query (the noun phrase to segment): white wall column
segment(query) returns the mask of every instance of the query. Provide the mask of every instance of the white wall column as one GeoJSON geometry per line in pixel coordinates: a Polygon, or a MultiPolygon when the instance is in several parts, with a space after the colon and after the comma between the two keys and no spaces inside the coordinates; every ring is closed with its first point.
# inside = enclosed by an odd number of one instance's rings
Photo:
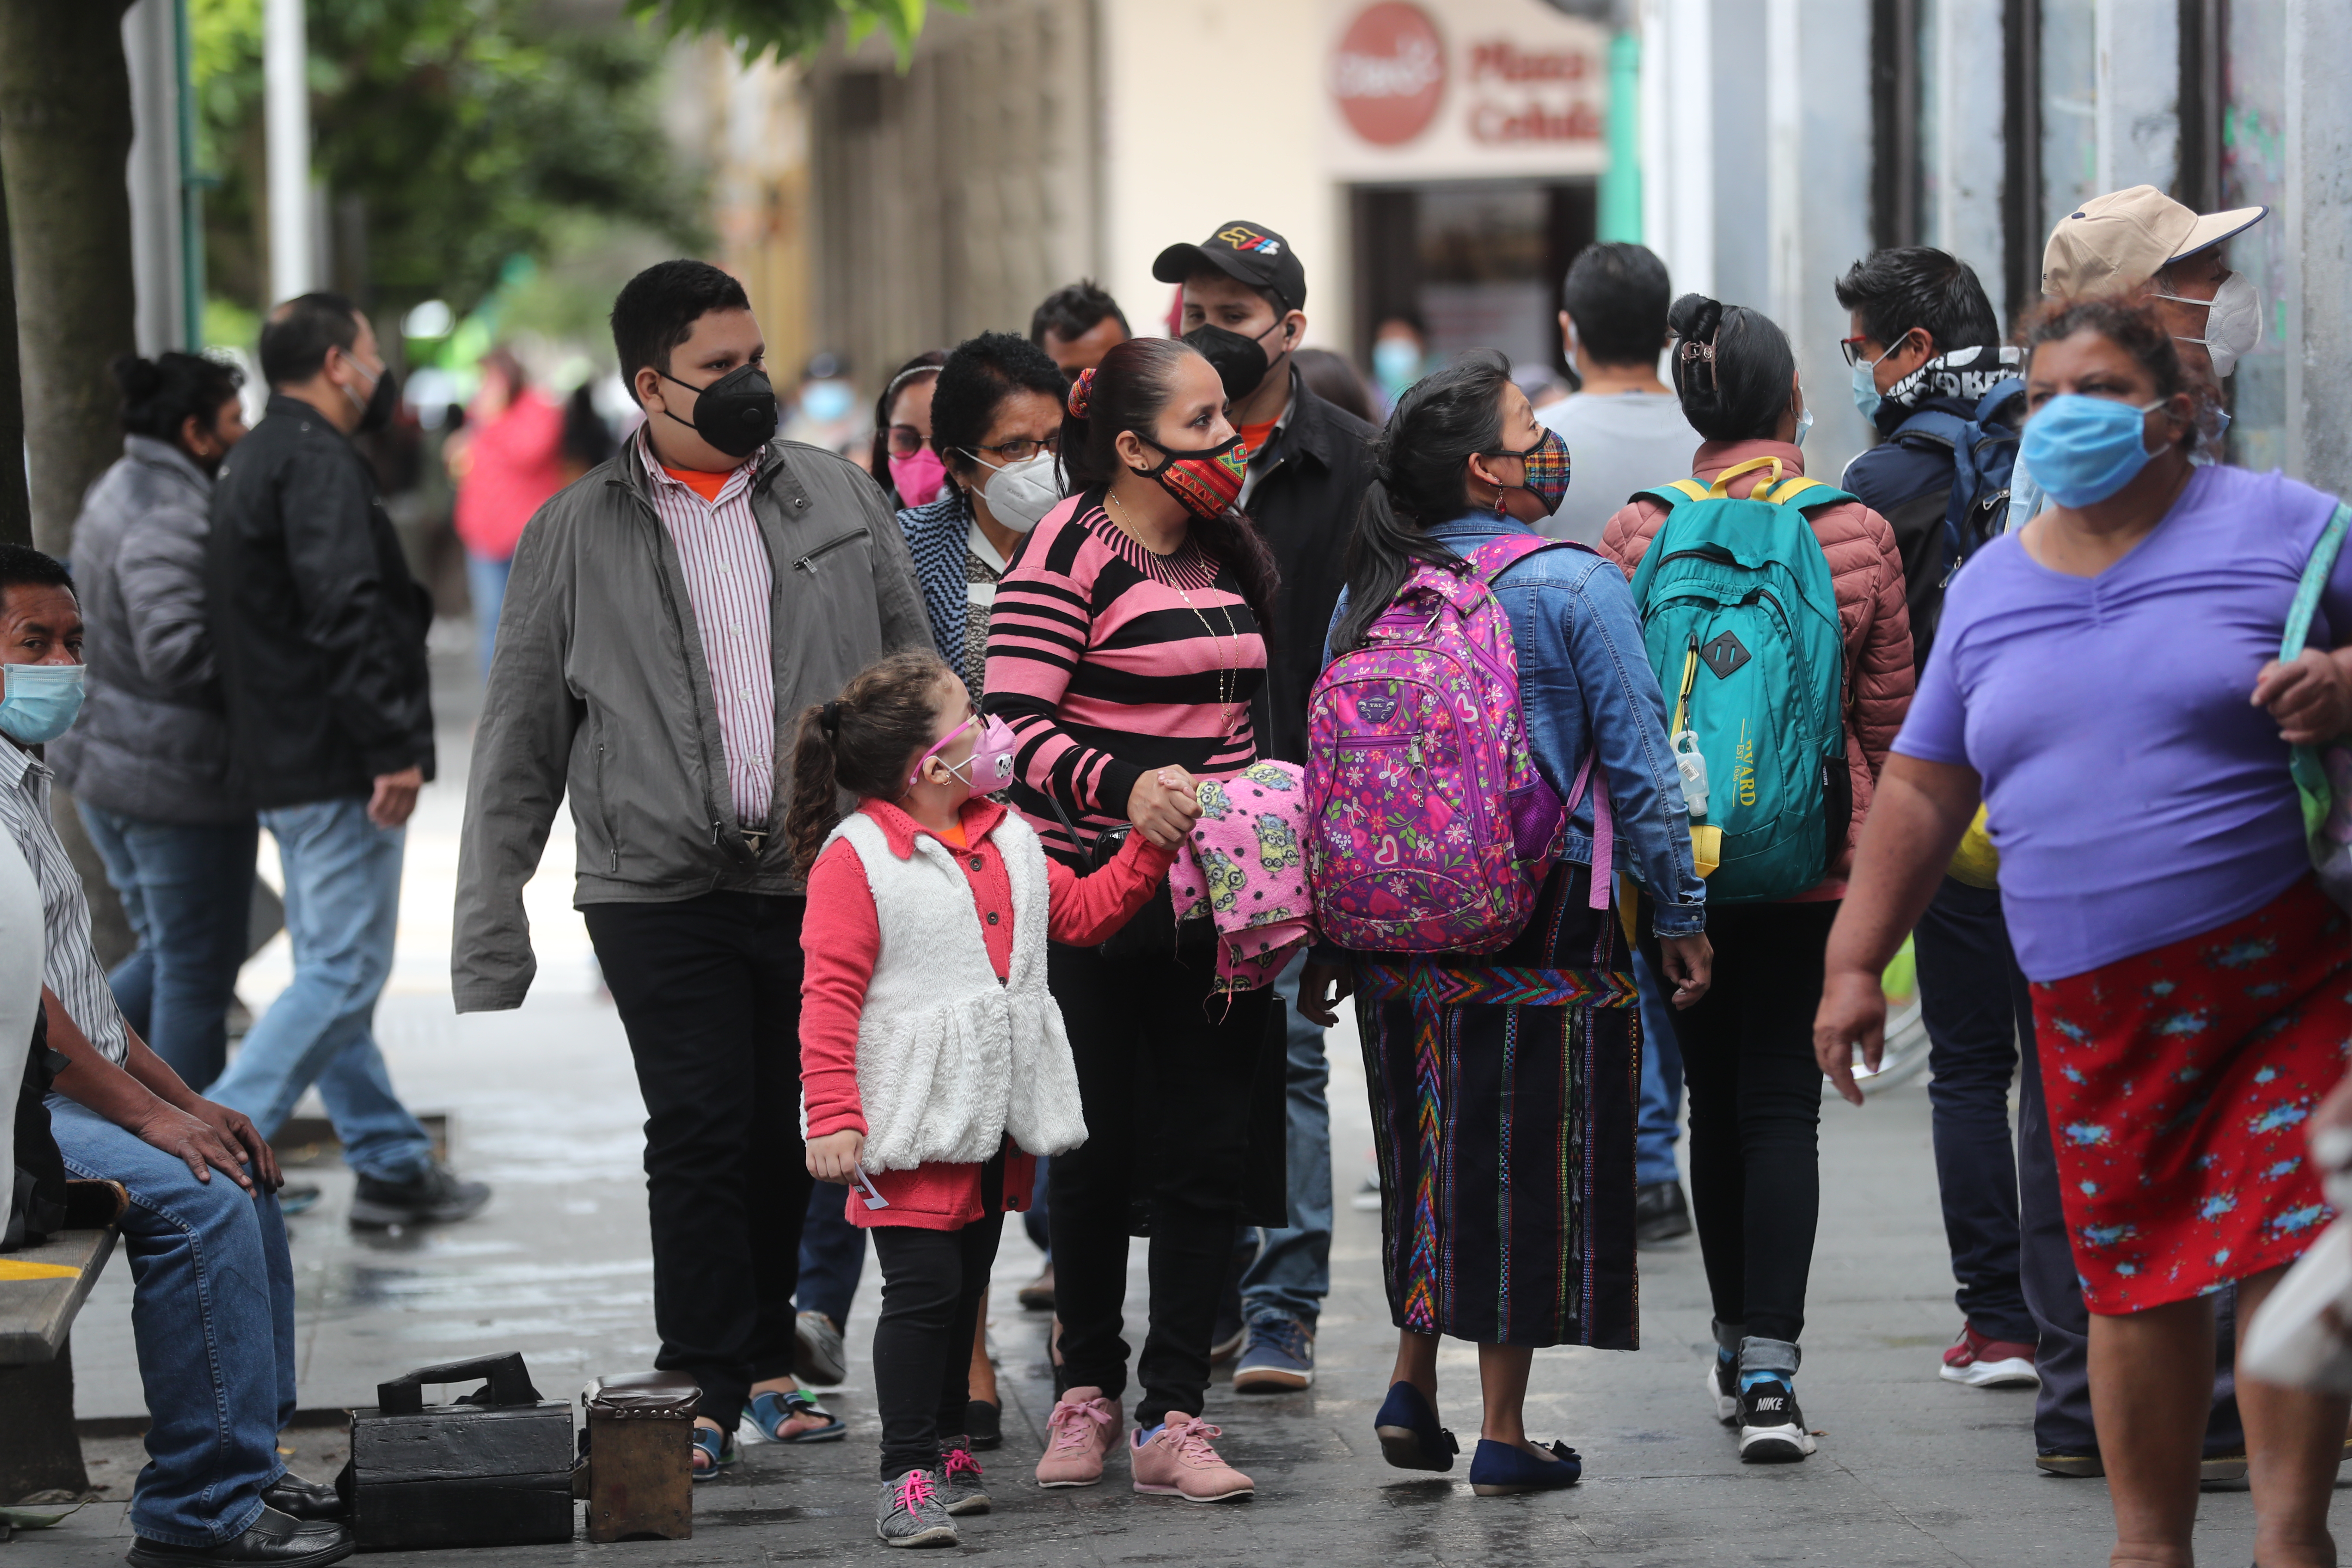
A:
{"type": "Polygon", "coordinates": [[[131,220],[137,349],[145,357],[192,342],[183,285],[184,238],[178,92],[176,18],[173,0],[139,0],[123,15],[122,34],[131,79],[134,134],[127,172],[131,220]]]}
{"type": "Polygon", "coordinates": [[[1966,261],[1977,273],[2005,327],[2024,302],[2004,300],[2004,235],[2000,205],[2005,151],[2001,0],[1935,0],[1928,42],[1927,125],[1923,141],[1927,167],[1925,215],[1926,241],[1966,261]]]}
{"type": "Polygon", "coordinates": [[[1712,16],[1711,0],[1643,0],[1640,14],[1644,241],[1667,264],[1675,293],[1715,291],[1715,219],[1712,16]]]}
{"type": "Polygon", "coordinates": [[[2352,77],[2352,35],[2338,0],[2287,0],[2284,202],[2268,221],[2292,226],[2286,243],[2286,472],[2334,494],[2352,494],[2352,104],[2343,87],[2352,77]]]}
{"type": "Polygon", "coordinates": [[[307,74],[307,23],[304,0],[264,0],[265,106],[270,296],[272,305],[318,287],[313,268],[315,247],[307,74]]]}
{"type": "Polygon", "coordinates": [[[2098,188],[2103,194],[2147,183],[2168,192],[2178,179],[2179,39],[2177,16],[2168,6],[2158,16],[2147,0],[2096,0],[2095,17],[2096,60],[2096,99],[2094,121],[2098,188]]]}

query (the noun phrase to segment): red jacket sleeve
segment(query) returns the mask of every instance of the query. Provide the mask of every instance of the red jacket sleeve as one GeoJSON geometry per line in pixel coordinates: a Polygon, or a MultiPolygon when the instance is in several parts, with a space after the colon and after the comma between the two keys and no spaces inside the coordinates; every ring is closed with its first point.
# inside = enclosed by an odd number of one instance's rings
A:
{"type": "Polygon", "coordinates": [[[1667,509],[1654,500],[1636,500],[1629,501],[1607,521],[1598,551],[1619,565],[1629,579],[1634,574],[1650,543],[1667,515],[1667,509]]]}
{"type": "Polygon", "coordinates": [[[1152,845],[1141,832],[1130,832],[1120,852],[1107,865],[1083,878],[1056,859],[1047,859],[1050,897],[1048,933],[1054,942],[1083,947],[1102,942],[1129,921],[1162,882],[1174,856],[1152,845]]]}
{"type": "Polygon", "coordinates": [[[856,1077],[858,1027],[866,994],[879,955],[878,919],[861,860],[849,842],[838,840],[821,856],[808,877],[802,939],[805,958],[800,1031],[801,1071],[810,1138],[846,1130],[866,1133],[856,1077]]]}

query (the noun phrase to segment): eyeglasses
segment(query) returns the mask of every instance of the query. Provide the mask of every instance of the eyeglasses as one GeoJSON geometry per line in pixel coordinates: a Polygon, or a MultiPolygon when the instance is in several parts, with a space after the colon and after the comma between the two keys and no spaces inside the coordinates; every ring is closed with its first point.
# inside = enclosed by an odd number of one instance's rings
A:
{"type": "Polygon", "coordinates": [[[1840,347],[1845,363],[1850,366],[1860,363],[1872,357],[1867,354],[1865,347],[1871,340],[1863,336],[1848,337],[1841,341],[1840,347]]]}
{"type": "Polygon", "coordinates": [[[909,425],[898,424],[888,426],[887,436],[888,451],[892,456],[906,457],[912,456],[925,446],[927,439],[917,428],[909,425]]]}
{"type": "Polygon", "coordinates": [[[992,446],[982,446],[969,449],[975,455],[989,454],[1010,465],[1027,461],[1041,451],[1050,453],[1057,452],[1059,437],[1057,434],[1042,440],[1017,438],[992,446]]]}

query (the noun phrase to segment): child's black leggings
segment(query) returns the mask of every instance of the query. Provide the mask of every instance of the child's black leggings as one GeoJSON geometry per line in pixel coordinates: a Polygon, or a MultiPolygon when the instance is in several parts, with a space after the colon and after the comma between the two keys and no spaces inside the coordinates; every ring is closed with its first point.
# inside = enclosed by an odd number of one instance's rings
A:
{"type": "Polygon", "coordinates": [[[932,1230],[903,1226],[877,1226],[870,1231],[883,1275],[882,1308],[875,1331],[873,1352],[877,1402],[883,1426],[880,1474],[885,1481],[939,1463],[940,1438],[965,1432],[971,1350],[1001,1234],[1003,1215],[998,1213],[957,1230],[932,1230]]]}

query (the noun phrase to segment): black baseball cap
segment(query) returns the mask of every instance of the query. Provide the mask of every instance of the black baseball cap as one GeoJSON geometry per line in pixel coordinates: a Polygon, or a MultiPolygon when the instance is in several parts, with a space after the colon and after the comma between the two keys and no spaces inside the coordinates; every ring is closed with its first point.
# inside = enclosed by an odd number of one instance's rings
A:
{"type": "Polygon", "coordinates": [[[1286,310],[1304,309],[1307,290],[1303,267],[1285,238],[1267,227],[1243,220],[1223,222],[1210,238],[1198,244],[1174,244],[1160,252],[1153,265],[1153,278],[1160,282],[1179,284],[1202,266],[1213,268],[1253,287],[1273,290],[1286,310]]]}

